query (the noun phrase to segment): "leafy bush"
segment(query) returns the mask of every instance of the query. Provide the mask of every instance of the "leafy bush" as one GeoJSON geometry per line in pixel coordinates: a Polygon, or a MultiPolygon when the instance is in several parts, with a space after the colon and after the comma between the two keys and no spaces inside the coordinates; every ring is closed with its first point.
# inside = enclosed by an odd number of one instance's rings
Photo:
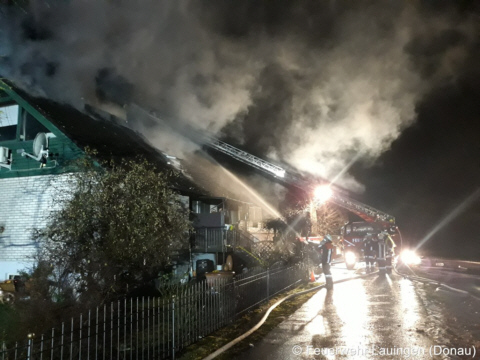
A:
{"type": "Polygon", "coordinates": [[[52,299],[56,302],[79,302],[85,305],[98,305],[130,291],[149,282],[157,276],[158,272],[168,264],[174,251],[188,248],[188,234],[190,227],[187,210],[183,208],[178,196],[170,187],[173,174],[167,174],[157,171],[154,166],[144,161],[127,160],[118,164],[110,163],[102,167],[90,165],[88,161],[83,162],[82,171],[72,174],[67,184],[58,188],[54,206],[57,210],[50,214],[46,227],[36,231],[35,237],[42,245],[32,277],[33,285],[32,298],[52,299]]]}

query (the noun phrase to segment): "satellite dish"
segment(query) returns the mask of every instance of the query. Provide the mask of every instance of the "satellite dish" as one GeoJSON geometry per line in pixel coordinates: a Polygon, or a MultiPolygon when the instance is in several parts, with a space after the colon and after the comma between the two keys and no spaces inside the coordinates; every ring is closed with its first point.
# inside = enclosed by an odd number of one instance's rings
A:
{"type": "Polygon", "coordinates": [[[49,154],[48,147],[48,139],[51,137],[55,137],[55,135],[50,133],[48,134],[41,132],[36,134],[36,136],[33,142],[33,155],[29,154],[24,151],[21,156],[27,156],[37,161],[39,161],[43,164],[45,164],[49,154]]]}
{"type": "Polygon", "coordinates": [[[48,140],[46,134],[42,132],[41,132],[36,135],[36,136],[33,143],[33,152],[36,157],[42,156],[44,151],[46,151],[47,152],[47,156],[48,158],[48,140]]]}

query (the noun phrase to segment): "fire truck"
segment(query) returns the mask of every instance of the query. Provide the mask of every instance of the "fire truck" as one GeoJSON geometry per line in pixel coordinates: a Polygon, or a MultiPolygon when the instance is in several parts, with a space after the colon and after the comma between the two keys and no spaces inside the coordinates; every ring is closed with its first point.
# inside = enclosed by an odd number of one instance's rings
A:
{"type": "Polygon", "coordinates": [[[342,244],[343,256],[348,270],[354,269],[355,265],[358,261],[364,261],[365,257],[364,250],[366,237],[369,235],[374,244],[382,240],[379,237],[381,233],[386,233],[394,239],[397,237],[397,228],[394,223],[377,221],[373,222],[364,221],[362,222],[350,222],[343,227],[341,236],[342,240],[342,244]]]}

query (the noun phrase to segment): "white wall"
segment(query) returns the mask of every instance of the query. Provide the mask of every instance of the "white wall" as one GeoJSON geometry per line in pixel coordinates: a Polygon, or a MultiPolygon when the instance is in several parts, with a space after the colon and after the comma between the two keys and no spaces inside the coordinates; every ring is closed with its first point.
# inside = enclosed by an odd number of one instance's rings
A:
{"type": "Polygon", "coordinates": [[[46,217],[53,208],[52,196],[67,184],[68,174],[58,175],[35,176],[16,178],[0,179],[0,226],[4,226],[4,231],[0,235],[0,281],[7,279],[9,275],[15,274],[33,263],[32,257],[40,245],[32,240],[32,232],[33,228],[41,228],[45,223],[46,217]]]}

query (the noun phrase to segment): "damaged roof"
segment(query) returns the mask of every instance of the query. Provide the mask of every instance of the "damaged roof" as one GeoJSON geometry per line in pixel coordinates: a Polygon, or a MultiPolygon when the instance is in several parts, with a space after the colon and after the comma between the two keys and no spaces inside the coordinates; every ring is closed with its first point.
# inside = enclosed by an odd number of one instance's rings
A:
{"type": "MultiPolygon", "coordinates": [[[[164,153],[155,147],[141,134],[121,124],[121,120],[112,115],[108,119],[98,116],[94,117],[82,112],[67,104],[58,103],[48,99],[32,96],[9,81],[3,80],[14,92],[35,109],[63,133],[76,145],[83,151],[88,148],[97,150],[99,159],[104,160],[142,157],[162,170],[178,170],[173,168],[171,159],[164,153]]],[[[199,187],[187,176],[180,171],[181,176],[176,177],[173,187],[182,192],[195,193],[203,195],[207,193],[199,187]]]]}

